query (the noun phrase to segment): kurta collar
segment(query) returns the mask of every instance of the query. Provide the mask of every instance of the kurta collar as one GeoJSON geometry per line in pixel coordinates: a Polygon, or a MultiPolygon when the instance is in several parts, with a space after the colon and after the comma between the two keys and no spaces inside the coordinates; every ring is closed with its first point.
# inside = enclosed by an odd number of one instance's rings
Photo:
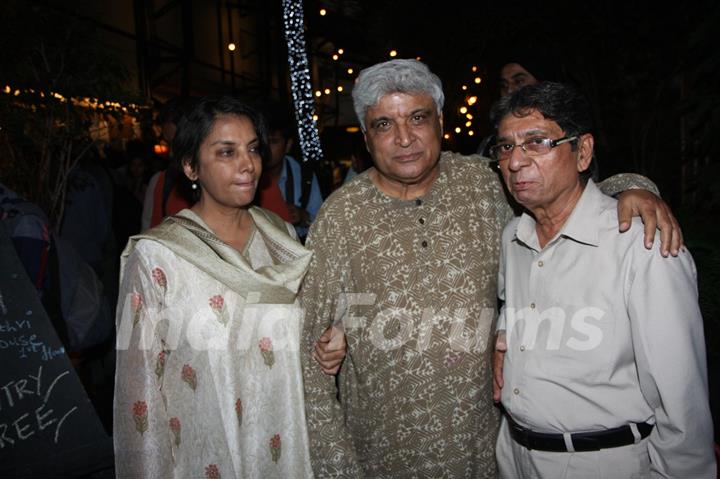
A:
{"type": "Polygon", "coordinates": [[[442,152],[438,161],[439,173],[433,184],[425,195],[421,197],[407,200],[394,198],[389,196],[380,190],[367,175],[367,180],[376,192],[378,197],[383,199],[387,203],[389,208],[394,209],[402,209],[410,207],[416,207],[425,204],[432,204],[434,199],[444,189],[447,182],[447,162],[443,159],[448,156],[448,152],[442,152]]]}

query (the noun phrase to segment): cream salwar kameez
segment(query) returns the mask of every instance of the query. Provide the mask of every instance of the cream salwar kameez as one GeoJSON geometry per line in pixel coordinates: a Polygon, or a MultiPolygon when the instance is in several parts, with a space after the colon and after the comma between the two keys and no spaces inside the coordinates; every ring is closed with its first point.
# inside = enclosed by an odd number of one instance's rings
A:
{"type": "Polygon", "coordinates": [[[250,209],[255,226],[243,254],[220,242],[198,216],[186,209],[144,235],[133,238],[124,252],[118,315],[118,354],[114,412],[116,470],[118,478],[259,478],[311,477],[300,359],[298,346],[301,316],[294,298],[310,261],[310,253],[289,236],[287,224],[262,209],[250,209]]]}

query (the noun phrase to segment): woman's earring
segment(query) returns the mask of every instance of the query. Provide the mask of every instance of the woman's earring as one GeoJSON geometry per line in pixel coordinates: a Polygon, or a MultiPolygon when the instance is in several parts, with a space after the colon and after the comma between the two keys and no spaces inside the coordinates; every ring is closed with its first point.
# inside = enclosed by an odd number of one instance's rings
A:
{"type": "Polygon", "coordinates": [[[197,190],[198,188],[197,182],[193,181],[191,187],[193,190],[197,190]]]}

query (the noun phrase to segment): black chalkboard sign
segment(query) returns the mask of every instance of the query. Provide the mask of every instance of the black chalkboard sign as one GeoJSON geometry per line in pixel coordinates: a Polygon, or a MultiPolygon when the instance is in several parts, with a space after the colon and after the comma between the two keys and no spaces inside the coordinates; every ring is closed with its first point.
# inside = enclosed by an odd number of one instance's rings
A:
{"type": "Polygon", "coordinates": [[[0,222],[0,478],[28,478],[79,477],[110,468],[112,464],[112,442],[105,432],[61,344],[32,284],[26,274],[4,226],[0,222]]]}

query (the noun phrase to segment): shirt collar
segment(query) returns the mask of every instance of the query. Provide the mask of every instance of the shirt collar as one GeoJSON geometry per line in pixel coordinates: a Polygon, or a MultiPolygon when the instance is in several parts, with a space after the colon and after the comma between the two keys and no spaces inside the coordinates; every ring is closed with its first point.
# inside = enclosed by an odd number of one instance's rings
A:
{"type": "MultiPolygon", "coordinates": [[[[593,246],[598,246],[599,226],[597,219],[601,209],[602,193],[590,178],[579,200],[570,216],[555,238],[562,236],[569,238],[577,242],[593,246]]],[[[538,251],[541,250],[535,228],[536,224],[534,218],[525,211],[518,222],[515,234],[517,240],[538,251]]]]}

